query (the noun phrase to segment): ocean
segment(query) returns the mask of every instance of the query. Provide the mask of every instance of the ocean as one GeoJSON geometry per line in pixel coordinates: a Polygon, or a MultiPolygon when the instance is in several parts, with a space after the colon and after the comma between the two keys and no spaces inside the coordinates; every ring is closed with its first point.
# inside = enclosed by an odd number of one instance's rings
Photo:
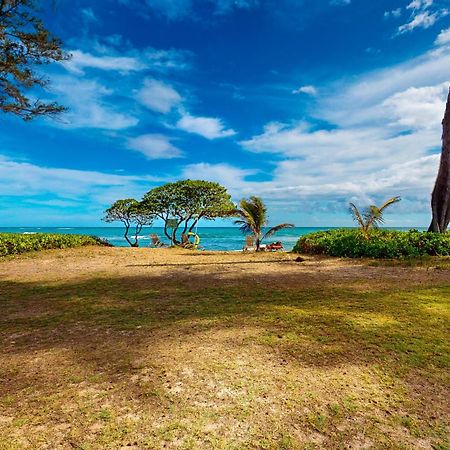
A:
{"type": "MultiPolygon", "coordinates": [[[[28,233],[52,233],[93,235],[108,240],[113,246],[129,246],[123,236],[124,229],[120,227],[14,227],[12,228],[0,228],[0,232],[28,233]]],[[[243,249],[245,238],[237,227],[199,227],[197,232],[201,239],[200,246],[208,250],[234,251],[243,249]]],[[[296,227],[280,231],[268,239],[266,243],[277,241],[281,241],[286,250],[291,250],[300,236],[308,234],[316,231],[333,229],[333,227],[296,227]]],[[[159,236],[162,242],[168,243],[161,227],[154,227],[150,228],[144,228],[139,239],[140,247],[148,247],[151,241],[150,234],[155,233],[159,236]]],[[[407,230],[410,228],[394,228],[401,230],[407,230]]]]}

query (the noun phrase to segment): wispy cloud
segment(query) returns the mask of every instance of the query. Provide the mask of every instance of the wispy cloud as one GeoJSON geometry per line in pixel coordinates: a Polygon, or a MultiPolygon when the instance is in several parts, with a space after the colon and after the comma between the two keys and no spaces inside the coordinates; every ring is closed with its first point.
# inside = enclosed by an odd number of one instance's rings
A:
{"type": "Polygon", "coordinates": [[[124,73],[148,70],[155,72],[182,71],[192,68],[191,64],[192,54],[186,50],[174,49],[157,49],[150,47],[139,50],[125,45],[120,35],[112,35],[104,38],[107,44],[96,41],[87,41],[84,45],[91,50],[76,49],[68,51],[72,56],[71,60],[61,63],[69,71],[79,74],[83,74],[86,69],[91,69],[107,71],[114,71],[124,73]]]}
{"type": "Polygon", "coordinates": [[[315,117],[329,123],[321,127],[307,121],[288,123],[271,122],[264,127],[263,132],[241,142],[242,148],[255,153],[276,154],[281,160],[274,163],[273,179],[258,184],[258,191],[270,198],[286,199],[291,202],[296,198],[318,199],[332,196],[343,204],[353,198],[363,202],[392,195],[401,195],[420,209],[428,208],[428,200],[436,174],[440,148],[441,122],[450,81],[446,67],[450,67],[450,49],[442,47],[405,63],[366,75],[358,82],[351,82],[345,87],[337,85],[320,86],[324,92],[338,92],[318,100],[315,117]]]}
{"type": "Polygon", "coordinates": [[[434,2],[434,0],[412,0],[406,7],[406,9],[418,10],[422,9],[426,9],[432,6],[434,2]]]}
{"type": "Polygon", "coordinates": [[[424,11],[417,14],[413,16],[410,22],[400,26],[398,29],[399,33],[402,34],[413,30],[417,28],[422,28],[426,29],[430,27],[435,24],[437,20],[448,12],[442,13],[444,12],[436,12],[432,13],[428,11],[424,11]]]}
{"type": "Polygon", "coordinates": [[[221,119],[209,117],[193,116],[188,113],[183,113],[181,118],[177,121],[176,127],[181,130],[191,133],[197,134],[208,139],[213,139],[229,137],[236,134],[235,130],[226,128],[221,119]]]}
{"type": "Polygon", "coordinates": [[[62,104],[69,106],[69,111],[61,117],[61,122],[49,122],[56,126],[65,126],[71,128],[97,128],[109,130],[119,130],[135,126],[140,121],[131,114],[126,114],[121,112],[108,101],[108,97],[113,96],[113,90],[104,86],[98,82],[93,80],[85,80],[69,76],[60,76],[52,78],[52,90],[57,93],[62,104]]]}
{"type": "Polygon", "coordinates": [[[446,8],[438,7],[434,7],[434,0],[414,0],[406,6],[406,10],[412,10],[409,22],[408,22],[398,27],[398,34],[402,34],[413,31],[417,28],[427,29],[434,25],[438,20],[448,15],[450,11],[446,8]]]}
{"type": "Polygon", "coordinates": [[[16,161],[0,155],[0,191],[2,196],[17,196],[30,198],[47,194],[57,195],[58,199],[69,200],[73,202],[86,201],[102,202],[105,197],[108,201],[117,199],[116,195],[130,196],[138,192],[143,192],[146,185],[161,180],[153,177],[119,175],[96,171],[88,171],[60,168],[46,167],[22,161],[16,161]]]}
{"type": "Polygon", "coordinates": [[[168,159],[179,158],[183,156],[183,152],[172,144],[169,137],[159,134],[147,134],[128,139],[127,144],[128,148],[139,152],[146,156],[146,158],[151,160],[160,159],[168,159]]]}
{"type": "Polygon", "coordinates": [[[450,44],[450,28],[448,28],[441,31],[436,39],[435,44],[438,45],[443,45],[450,44]]]}
{"type": "Polygon", "coordinates": [[[247,177],[257,174],[257,170],[251,169],[242,169],[226,163],[213,164],[202,162],[186,165],[182,170],[181,175],[183,178],[198,179],[205,179],[218,182],[229,188],[234,195],[238,196],[245,195],[246,191],[246,187],[254,183],[247,181],[247,177]]]}
{"type": "Polygon", "coordinates": [[[161,113],[166,114],[172,110],[173,108],[181,103],[182,99],[181,95],[170,85],[154,79],[145,79],[142,88],[137,92],[136,97],[140,103],[141,103],[152,110],[161,113]]]}
{"type": "Polygon", "coordinates": [[[213,15],[222,15],[229,14],[236,10],[242,9],[247,10],[258,7],[262,1],[258,0],[168,0],[147,0],[147,5],[152,11],[165,17],[170,20],[180,20],[188,18],[196,19],[195,10],[197,6],[210,8],[213,15]]]}
{"type": "Polygon", "coordinates": [[[145,69],[146,65],[137,58],[133,57],[125,56],[95,55],[78,50],[71,51],[72,58],[68,61],[63,63],[68,70],[77,73],[82,74],[86,68],[123,72],[138,71],[145,69]]]}
{"type": "Polygon", "coordinates": [[[293,94],[305,94],[314,96],[318,94],[318,92],[316,88],[314,86],[310,85],[305,85],[307,86],[302,86],[299,88],[292,91],[293,94]]]}
{"type": "Polygon", "coordinates": [[[351,0],[330,0],[330,4],[333,5],[347,5],[351,4],[351,0]]]}

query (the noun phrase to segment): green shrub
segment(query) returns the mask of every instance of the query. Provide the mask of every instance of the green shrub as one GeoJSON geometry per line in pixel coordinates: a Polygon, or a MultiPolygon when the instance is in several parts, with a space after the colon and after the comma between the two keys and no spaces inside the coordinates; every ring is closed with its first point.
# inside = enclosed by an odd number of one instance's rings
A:
{"type": "Polygon", "coordinates": [[[31,251],[35,251],[47,249],[59,249],[84,246],[89,245],[112,245],[105,241],[95,236],[60,234],[49,234],[45,233],[27,234],[5,233],[0,233],[0,256],[4,256],[18,254],[31,251]]]}
{"type": "Polygon", "coordinates": [[[368,233],[367,238],[359,229],[338,229],[336,230],[322,231],[303,236],[298,240],[293,250],[297,253],[322,254],[331,256],[346,257],[394,258],[412,256],[412,257],[428,255],[437,256],[450,256],[450,233],[441,234],[437,233],[420,232],[416,230],[411,230],[407,232],[375,229],[368,233]]]}

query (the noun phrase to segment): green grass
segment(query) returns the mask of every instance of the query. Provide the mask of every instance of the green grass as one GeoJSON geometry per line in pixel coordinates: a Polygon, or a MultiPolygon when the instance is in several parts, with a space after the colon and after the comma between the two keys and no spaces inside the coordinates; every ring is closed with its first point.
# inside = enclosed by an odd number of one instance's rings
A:
{"type": "Polygon", "coordinates": [[[39,233],[31,234],[7,233],[0,233],[0,257],[5,256],[21,254],[26,252],[50,249],[60,249],[78,247],[90,245],[108,245],[105,241],[93,236],[78,235],[39,233]]]}
{"type": "Polygon", "coordinates": [[[4,279],[0,281],[0,336],[1,340],[0,377],[4,381],[0,387],[0,448],[70,447],[92,449],[130,447],[140,448],[225,449],[338,449],[349,445],[373,448],[449,448],[448,397],[450,386],[450,285],[446,283],[380,283],[380,278],[351,278],[339,283],[325,278],[316,283],[300,281],[268,286],[252,284],[250,280],[234,274],[233,283],[222,279],[215,273],[209,275],[180,268],[172,270],[172,278],[157,273],[91,274],[69,280],[4,279]]]}

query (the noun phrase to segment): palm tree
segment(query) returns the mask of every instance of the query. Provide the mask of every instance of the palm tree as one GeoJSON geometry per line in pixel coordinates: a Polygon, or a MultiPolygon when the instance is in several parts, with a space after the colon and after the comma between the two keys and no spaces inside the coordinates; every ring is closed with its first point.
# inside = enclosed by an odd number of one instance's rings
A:
{"type": "Polygon", "coordinates": [[[264,228],[267,224],[268,220],[267,215],[267,209],[261,198],[252,195],[249,199],[242,199],[239,204],[239,209],[234,210],[232,214],[240,218],[234,222],[236,225],[240,225],[240,230],[245,234],[253,234],[255,238],[256,251],[259,251],[262,241],[282,229],[294,227],[294,224],[284,223],[271,228],[264,233],[264,228]]]}
{"type": "Polygon", "coordinates": [[[367,237],[370,229],[375,228],[384,223],[383,213],[385,209],[394,204],[399,202],[402,199],[398,196],[391,198],[385,202],[379,207],[371,205],[367,208],[361,213],[355,205],[354,203],[350,203],[350,212],[362,231],[367,237]]]}

